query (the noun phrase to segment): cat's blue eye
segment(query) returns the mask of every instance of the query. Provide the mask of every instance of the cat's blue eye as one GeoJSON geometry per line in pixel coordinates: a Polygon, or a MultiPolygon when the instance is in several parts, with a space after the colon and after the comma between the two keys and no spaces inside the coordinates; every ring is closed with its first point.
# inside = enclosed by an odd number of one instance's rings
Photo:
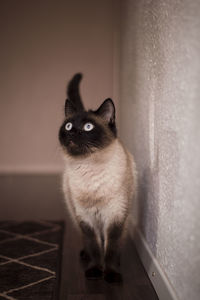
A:
{"type": "Polygon", "coordinates": [[[89,122],[85,124],[83,128],[85,131],[91,131],[94,127],[95,126],[91,123],[89,122]]]}
{"type": "Polygon", "coordinates": [[[66,123],[65,128],[68,132],[69,131],[71,130],[73,126],[71,122],[67,122],[69,123],[66,123]]]}

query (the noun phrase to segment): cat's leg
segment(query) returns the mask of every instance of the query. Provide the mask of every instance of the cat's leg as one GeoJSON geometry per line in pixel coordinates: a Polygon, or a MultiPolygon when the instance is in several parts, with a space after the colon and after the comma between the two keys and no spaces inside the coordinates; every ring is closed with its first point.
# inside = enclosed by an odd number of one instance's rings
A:
{"type": "Polygon", "coordinates": [[[121,249],[122,235],[124,227],[124,222],[112,222],[108,227],[106,234],[105,256],[104,258],[105,268],[104,275],[104,279],[109,282],[122,282],[122,276],[119,271],[120,263],[120,255],[121,249]]]}
{"type": "Polygon", "coordinates": [[[89,254],[89,253],[86,248],[83,248],[80,252],[80,258],[82,262],[88,264],[90,262],[91,258],[89,254]]]}
{"type": "Polygon", "coordinates": [[[82,255],[84,255],[89,256],[87,268],[85,272],[85,276],[89,279],[95,279],[100,278],[103,276],[102,257],[102,253],[101,248],[98,242],[96,234],[94,230],[89,224],[84,221],[80,221],[79,225],[83,234],[84,244],[85,248],[82,251],[82,255]]]}

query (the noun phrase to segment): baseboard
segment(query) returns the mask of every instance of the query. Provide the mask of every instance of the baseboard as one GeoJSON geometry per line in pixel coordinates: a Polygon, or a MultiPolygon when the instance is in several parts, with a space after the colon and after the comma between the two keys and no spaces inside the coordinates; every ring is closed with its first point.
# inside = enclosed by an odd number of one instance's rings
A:
{"type": "Polygon", "coordinates": [[[0,174],[9,174],[7,175],[14,174],[58,174],[62,173],[62,169],[60,166],[54,165],[25,165],[23,166],[0,166],[0,174]]]}
{"type": "Polygon", "coordinates": [[[178,300],[177,296],[174,291],[166,275],[162,269],[160,265],[156,259],[153,255],[147,243],[142,234],[139,230],[135,230],[135,231],[134,235],[132,232],[131,236],[133,239],[138,253],[145,269],[151,281],[158,296],[159,300],[178,300]]]}

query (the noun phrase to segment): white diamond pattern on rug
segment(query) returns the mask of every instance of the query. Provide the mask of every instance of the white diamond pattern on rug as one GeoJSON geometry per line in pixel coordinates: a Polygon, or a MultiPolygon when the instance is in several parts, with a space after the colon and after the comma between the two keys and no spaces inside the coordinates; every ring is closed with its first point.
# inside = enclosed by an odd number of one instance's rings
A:
{"type": "Polygon", "coordinates": [[[61,250],[63,227],[63,222],[38,222],[6,222],[0,223],[0,299],[21,300],[21,299],[40,300],[58,299],[56,295],[58,291],[59,271],[61,256],[61,250]]]}

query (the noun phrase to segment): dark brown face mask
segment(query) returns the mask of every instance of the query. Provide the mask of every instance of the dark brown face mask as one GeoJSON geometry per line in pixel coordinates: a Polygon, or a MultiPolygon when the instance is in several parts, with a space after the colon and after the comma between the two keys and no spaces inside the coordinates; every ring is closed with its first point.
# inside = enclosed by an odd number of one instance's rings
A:
{"type": "Polygon", "coordinates": [[[77,73],[72,79],[69,84],[67,90],[67,94],[68,98],[65,103],[65,119],[59,130],[59,140],[65,151],[74,156],[80,155],[84,155],[92,153],[109,145],[117,136],[117,132],[115,122],[115,107],[113,101],[110,99],[106,99],[96,111],[88,110],[87,112],[84,108],[79,92],[79,85],[82,75],[77,73]]]}

